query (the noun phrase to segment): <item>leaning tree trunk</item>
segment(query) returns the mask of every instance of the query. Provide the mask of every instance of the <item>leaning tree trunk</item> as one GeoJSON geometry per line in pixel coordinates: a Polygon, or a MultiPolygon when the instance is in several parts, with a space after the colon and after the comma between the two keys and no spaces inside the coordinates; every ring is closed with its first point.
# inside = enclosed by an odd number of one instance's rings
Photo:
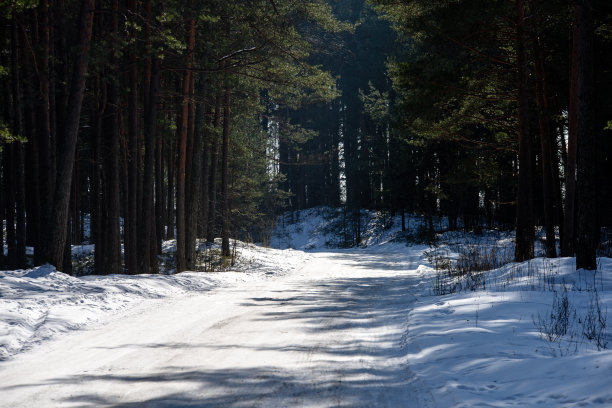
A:
{"type": "Polygon", "coordinates": [[[576,4],[578,11],[578,86],[577,147],[577,177],[576,182],[577,188],[576,195],[577,201],[576,246],[576,269],[597,270],[596,251],[599,240],[599,230],[596,211],[597,200],[596,191],[596,171],[595,167],[596,157],[596,140],[593,123],[593,29],[592,0],[578,0],[576,4]]]}
{"type": "Polygon", "coordinates": [[[75,155],[82,103],[85,87],[86,74],[88,65],[88,55],[93,22],[93,15],[95,0],[82,0],[81,3],[78,52],[75,58],[74,69],[71,82],[66,117],[64,124],[64,133],[57,166],[57,174],[51,221],[50,233],[47,239],[44,259],[58,269],[62,268],[67,229],[66,229],[69,205],[73,166],[75,155]]]}
{"type": "Polygon", "coordinates": [[[524,0],[517,0],[517,25],[516,29],[517,63],[518,112],[518,120],[519,130],[518,134],[519,154],[519,169],[517,201],[517,208],[515,254],[515,261],[520,262],[534,258],[534,224],[532,212],[533,208],[533,201],[532,184],[533,180],[532,161],[532,144],[529,126],[527,82],[528,77],[525,44],[524,19],[524,0]]]}

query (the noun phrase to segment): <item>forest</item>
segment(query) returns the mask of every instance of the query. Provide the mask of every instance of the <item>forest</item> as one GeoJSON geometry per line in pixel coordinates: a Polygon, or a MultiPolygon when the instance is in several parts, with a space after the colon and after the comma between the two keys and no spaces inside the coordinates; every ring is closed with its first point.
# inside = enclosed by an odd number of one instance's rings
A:
{"type": "Polygon", "coordinates": [[[612,222],[612,3],[602,0],[261,0],[126,0],[14,0],[1,2],[0,85],[3,96],[0,101],[1,242],[8,249],[0,257],[2,270],[48,263],[69,274],[72,269],[70,246],[88,241],[95,246],[93,274],[158,274],[162,241],[176,239],[176,272],[195,269],[197,240],[210,243],[220,236],[222,256],[230,256],[230,238],[265,242],[279,214],[320,206],[343,208],[347,221],[344,247],[360,246],[362,233],[361,208],[399,214],[421,214],[433,235],[433,216],[447,217],[449,230],[514,229],[516,261],[533,259],[537,227],[545,231],[546,257],[576,257],[576,268],[597,269],[596,254],[612,222]]]}

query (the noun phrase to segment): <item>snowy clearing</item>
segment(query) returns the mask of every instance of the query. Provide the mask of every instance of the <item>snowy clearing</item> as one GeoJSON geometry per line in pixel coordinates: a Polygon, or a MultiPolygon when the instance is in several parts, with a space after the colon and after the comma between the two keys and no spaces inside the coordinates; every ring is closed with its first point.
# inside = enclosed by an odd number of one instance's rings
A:
{"type": "Polygon", "coordinates": [[[331,407],[515,407],[532,406],[555,407],[612,406],[612,359],[610,327],[604,324],[595,340],[585,335],[598,305],[605,321],[612,300],[612,259],[600,257],[598,273],[574,271],[574,258],[538,259],[520,264],[508,263],[482,275],[454,276],[440,283],[442,269],[433,266],[461,260],[461,252],[477,242],[480,249],[495,241],[496,255],[503,257],[511,241],[496,235],[474,238],[448,233],[436,248],[397,242],[398,231],[368,228],[369,248],[329,251],[318,245],[329,240],[303,227],[301,238],[296,230],[292,239],[318,252],[265,249],[241,244],[242,270],[234,272],[186,273],[170,276],[119,276],[74,278],[46,268],[0,273],[0,345],[4,361],[0,361],[0,406],[76,406],[331,407]],[[554,325],[563,309],[566,313],[563,333],[554,325]]]}

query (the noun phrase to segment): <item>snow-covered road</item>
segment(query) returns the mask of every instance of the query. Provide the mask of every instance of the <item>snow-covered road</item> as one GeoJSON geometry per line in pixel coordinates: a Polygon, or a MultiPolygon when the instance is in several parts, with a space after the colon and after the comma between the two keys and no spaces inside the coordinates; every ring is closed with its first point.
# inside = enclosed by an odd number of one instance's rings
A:
{"type": "Polygon", "coordinates": [[[146,301],[101,327],[70,333],[0,364],[0,406],[22,407],[73,406],[139,406],[256,407],[322,407],[339,406],[414,407],[435,405],[427,387],[412,374],[406,361],[405,340],[409,312],[415,300],[417,258],[402,257],[401,262],[391,252],[357,251],[314,254],[301,270],[275,279],[254,281],[201,293],[146,301]]]}

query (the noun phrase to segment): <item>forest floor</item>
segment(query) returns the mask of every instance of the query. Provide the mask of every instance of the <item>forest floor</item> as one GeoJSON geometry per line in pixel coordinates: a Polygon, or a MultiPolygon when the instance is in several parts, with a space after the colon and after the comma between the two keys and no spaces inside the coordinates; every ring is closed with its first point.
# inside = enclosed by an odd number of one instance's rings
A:
{"type": "Polygon", "coordinates": [[[0,407],[60,406],[247,407],[513,407],[536,406],[553,407],[612,406],[612,355],[607,311],[612,304],[612,259],[599,258],[599,272],[574,271],[573,258],[539,259],[521,264],[505,263],[484,274],[461,274],[459,266],[476,242],[490,254],[502,259],[510,241],[494,233],[476,238],[446,233],[436,246],[405,244],[382,234],[366,248],[329,250],[310,239],[299,238],[296,230],[294,240],[310,247],[310,251],[268,249],[240,244],[241,271],[147,276],[70,277],[45,266],[25,271],[0,271],[0,407]]]}

